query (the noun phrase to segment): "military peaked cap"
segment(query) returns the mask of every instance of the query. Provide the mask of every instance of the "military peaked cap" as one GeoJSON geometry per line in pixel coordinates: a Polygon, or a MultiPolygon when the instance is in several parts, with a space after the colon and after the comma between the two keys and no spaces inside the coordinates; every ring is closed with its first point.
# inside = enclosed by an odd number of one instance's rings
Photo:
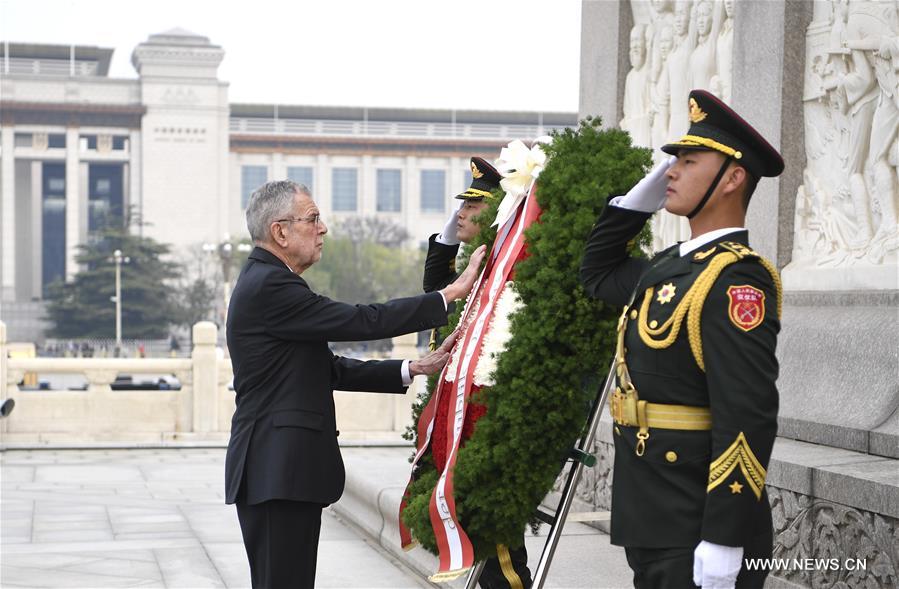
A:
{"type": "Polygon", "coordinates": [[[779,152],[773,147],[749,124],[731,108],[711,93],[697,89],[689,93],[689,112],[690,126],[688,132],[677,141],[661,146],[662,151],[675,156],[682,149],[714,150],[731,157],[757,178],[762,176],[773,177],[780,175],[784,169],[784,162],[779,152]]]}
{"type": "Polygon", "coordinates": [[[480,157],[471,157],[470,164],[472,179],[471,184],[468,189],[454,198],[472,201],[479,201],[492,196],[492,191],[499,188],[502,177],[496,169],[484,159],[480,157]]]}

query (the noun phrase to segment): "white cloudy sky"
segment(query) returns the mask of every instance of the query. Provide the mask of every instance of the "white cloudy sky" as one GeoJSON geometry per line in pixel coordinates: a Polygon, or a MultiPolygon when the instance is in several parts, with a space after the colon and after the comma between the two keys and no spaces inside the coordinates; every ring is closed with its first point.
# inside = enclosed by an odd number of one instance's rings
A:
{"type": "Polygon", "coordinates": [[[91,45],[116,48],[110,74],[114,77],[136,77],[130,62],[131,49],[151,34],[179,27],[204,35],[227,51],[218,75],[230,83],[230,101],[235,102],[560,111],[577,111],[581,0],[259,0],[234,2],[199,0],[0,0],[0,38],[7,41],[91,45]]]}

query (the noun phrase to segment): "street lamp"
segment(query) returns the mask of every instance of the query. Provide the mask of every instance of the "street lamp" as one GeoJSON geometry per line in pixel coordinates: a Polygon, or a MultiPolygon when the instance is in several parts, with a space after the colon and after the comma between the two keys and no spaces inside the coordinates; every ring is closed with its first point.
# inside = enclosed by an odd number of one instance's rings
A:
{"type": "Polygon", "coordinates": [[[121,263],[130,263],[130,258],[126,256],[123,257],[121,250],[117,249],[113,252],[113,257],[115,264],[115,294],[111,299],[116,303],[116,343],[117,349],[121,349],[122,343],[121,310],[121,263]]]}
{"type": "MultiPolygon", "coordinates": [[[[218,244],[204,243],[202,247],[204,251],[211,254],[217,253],[221,264],[223,283],[223,316],[226,316],[229,303],[231,287],[231,270],[235,250],[240,253],[249,253],[253,247],[245,243],[240,243],[235,246],[231,243],[230,235],[225,234],[222,241],[218,244]]],[[[224,319],[221,324],[224,326],[224,319]]]]}

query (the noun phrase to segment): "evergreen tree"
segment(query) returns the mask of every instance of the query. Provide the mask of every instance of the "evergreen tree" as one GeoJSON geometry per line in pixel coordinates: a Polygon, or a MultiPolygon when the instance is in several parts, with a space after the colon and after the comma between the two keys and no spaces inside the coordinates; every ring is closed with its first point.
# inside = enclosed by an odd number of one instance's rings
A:
{"type": "Polygon", "coordinates": [[[170,324],[177,322],[179,315],[171,288],[166,284],[178,274],[178,265],[164,260],[171,248],[150,238],[130,234],[123,219],[110,217],[89,238],[87,243],[79,245],[76,260],[81,269],[70,283],[57,282],[50,286],[48,314],[52,326],[48,335],[61,338],[115,338],[115,262],[112,253],[118,249],[129,261],[121,264],[122,339],[160,339],[168,336],[170,324]]]}

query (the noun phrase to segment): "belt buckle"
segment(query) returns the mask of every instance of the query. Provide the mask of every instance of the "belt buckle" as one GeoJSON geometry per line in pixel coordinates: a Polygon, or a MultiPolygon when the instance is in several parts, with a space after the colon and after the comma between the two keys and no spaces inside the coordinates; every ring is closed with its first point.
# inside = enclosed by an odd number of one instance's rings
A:
{"type": "Polygon", "coordinates": [[[633,426],[637,424],[637,400],[634,392],[623,393],[619,387],[613,393],[610,405],[610,411],[613,419],[618,425],[627,426],[633,426]]]}

